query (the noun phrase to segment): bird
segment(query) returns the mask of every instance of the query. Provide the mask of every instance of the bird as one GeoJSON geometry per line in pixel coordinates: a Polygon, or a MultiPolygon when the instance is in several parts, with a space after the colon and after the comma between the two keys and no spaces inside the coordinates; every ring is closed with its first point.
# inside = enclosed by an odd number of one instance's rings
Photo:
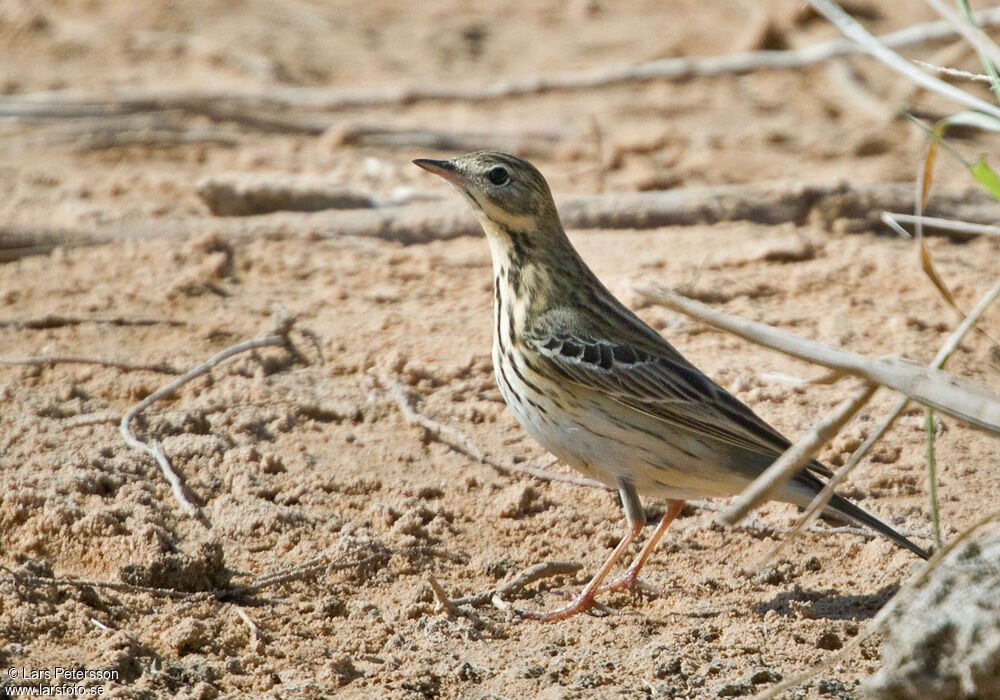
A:
{"type": "MultiPolygon", "coordinates": [[[[497,384],[505,402],[525,431],[564,463],[618,491],[626,520],[626,533],[584,588],[564,606],[549,611],[517,610],[522,617],[554,623],[595,607],[598,596],[613,590],[637,590],[639,572],[671,522],[681,513],[685,500],[734,496],[747,486],[790,446],[789,440],[681,355],[669,342],[611,294],[578,253],[564,231],[547,181],[530,162],[501,152],[477,151],[446,160],[416,159],[414,164],[446,180],[463,196],[485,233],[492,257],[494,309],[492,360],[497,384]],[[604,581],[646,524],[640,495],[666,499],[667,509],[648,539],[621,576],[605,585],[604,581]]],[[[928,553],[886,524],[840,495],[833,495],[823,514],[868,527],[925,560],[928,553]]],[[[805,508],[833,473],[814,459],[774,494],[772,498],[805,508]]]]}

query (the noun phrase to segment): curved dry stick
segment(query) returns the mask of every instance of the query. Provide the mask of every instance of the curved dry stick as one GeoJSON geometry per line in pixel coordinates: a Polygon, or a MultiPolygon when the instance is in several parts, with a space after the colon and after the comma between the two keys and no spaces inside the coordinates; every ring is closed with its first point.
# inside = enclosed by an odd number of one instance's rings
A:
{"type": "Polygon", "coordinates": [[[1000,47],[978,27],[961,16],[953,9],[939,0],[925,0],[941,17],[950,23],[958,33],[982,55],[986,57],[996,65],[1000,65],[1000,47]]]}
{"type": "Polygon", "coordinates": [[[871,358],[844,349],[801,337],[784,330],[717,311],[708,306],[682,296],[662,284],[637,284],[636,291],[649,300],[756,343],[797,358],[862,378],[868,382],[885,386],[906,395],[910,398],[977,428],[1000,434],[1000,397],[972,382],[948,373],[896,357],[871,358]]]}
{"type": "Polygon", "coordinates": [[[228,358],[247,351],[265,347],[290,347],[288,332],[291,326],[287,324],[280,333],[239,343],[215,354],[204,363],[187,372],[170,383],[152,393],[130,409],[122,418],[120,424],[120,433],[128,446],[146,453],[154,458],[171,487],[175,499],[186,513],[207,525],[207,521],[197,506],[188,498],[182,477],[175,470],[169,458],[163,451],[160,442],[154,439],[148,443],[136,437],[130,427],[131,422],[147,408],[155,402],[172,394],[180,387],[205,373],[228,358]]]}
{"type": "MultiPolygon", "coordinates": [[[[93,323],[120,326],[150,326],[160,324],[164,324],[172,326],[184,326],[187,322],[173,319],[145,318],[138,317],[134,318],[119,316],[104,316],[100,315],[77,317],[63,316],[56,314],[50,314],[44,316],[26,319],[0,319],[0,328],[29,329],[49,329],[93,323]]],[[[63,245],[66,241],[58,237],[52,240],[46,240],[44,244],[63,245]],[[55,239],[60,242],[54,244],[55,239]]],[[[0,229],[0,245],[4,242],[6,231],[0,229]]],[[[7,260],[1,256],[0,260],[7,260]]],[[[17,241],[21,243],[26,241],[17,241]]]]}
{"type": "Polygon", "coordinates": [[[548,561],[530,566],[519,573],[509,581],[501,586],[460,598],[449,598],[448,595],[432,575],[427,578],[438,604],[451,615],[455,613],[459,605],[469,605],[476,607],[489,603],[493,603],[495,598],[502,600],[506,597],[520,592],[525,586],[529,586],[536,581],[555,576],[568,576],[575,573],[583,568],[583,564],[569,561],[548,561]]]}

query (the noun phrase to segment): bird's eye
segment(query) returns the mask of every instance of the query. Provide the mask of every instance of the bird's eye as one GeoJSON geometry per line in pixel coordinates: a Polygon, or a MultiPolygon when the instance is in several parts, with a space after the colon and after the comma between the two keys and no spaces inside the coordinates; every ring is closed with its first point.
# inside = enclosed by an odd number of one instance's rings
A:
{"type": "Polygon", "coordinates": [[[501,186],[509,182],[510,178],[507,169],[502,166],[495,166],[488,173],[488,178],[493,185],[501,186]]]}

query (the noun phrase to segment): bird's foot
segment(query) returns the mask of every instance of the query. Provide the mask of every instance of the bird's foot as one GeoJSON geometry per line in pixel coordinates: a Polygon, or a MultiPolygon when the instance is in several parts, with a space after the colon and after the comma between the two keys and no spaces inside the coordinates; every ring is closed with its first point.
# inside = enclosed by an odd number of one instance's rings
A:
{"type": "Polygon", "coordinates": [[[618,578],[598,588],[594,595],[600,595],[609,593],[625,591],[634,595],[641,593],[654,597],[664,597],[670,593],[679,590],[675,587],[665,588],[659,588],[638,580],[638,569],[634,570],[630,567],[618,578]]]}
{"type": "Polygon", "coordinates": [[[638,569],[633,570],[630,566],[621,576],[608,583],[601,586],[596,592],[602,594],[613,592],[627,591],[634,594],[640,590],[643,586],[638,579],[638,569]]]}
{"type": "Polygon", "coordinates": [[[638,614],[634,611],[624,611],[608,607],[596,600],[597,590],[589,591],[585,590],[575,596],[567,592],[563,594],[572,600],[566,605],[551,611],[534,611],[519,609],[515,609],[516,614],[524,618],[537,620],[543,622],[554,622],[563,620],[583,612],[593,609],[610,616],[616,616],[638,614]]]}
{"type": "Polygon", "coordinates": [[[524,618],[536,620],[542,622],[554,622],[566,619],[580,613],[585,612],[594,607],[597,602],[595,598],[595,590],[585,590],[574,598],[565,606],[549,611],[538,611],[515,609],[516,614],[524,618]]]}

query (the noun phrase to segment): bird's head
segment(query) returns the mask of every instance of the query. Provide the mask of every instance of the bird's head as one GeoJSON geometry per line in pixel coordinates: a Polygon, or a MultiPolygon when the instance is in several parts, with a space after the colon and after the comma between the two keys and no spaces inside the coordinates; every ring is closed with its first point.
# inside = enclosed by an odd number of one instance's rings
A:
{"type": "Polygon", "coordinates": [[[447,180],[466,198],[489,238],[517,236],[537,244],[544,244],[547,236],[562,236],[562,230],[550,190],[543,176],[532,164],[514,156],[497,152],[480,151],[462,155],[450,160],[416,159],[413,163],[447,180]]]}

